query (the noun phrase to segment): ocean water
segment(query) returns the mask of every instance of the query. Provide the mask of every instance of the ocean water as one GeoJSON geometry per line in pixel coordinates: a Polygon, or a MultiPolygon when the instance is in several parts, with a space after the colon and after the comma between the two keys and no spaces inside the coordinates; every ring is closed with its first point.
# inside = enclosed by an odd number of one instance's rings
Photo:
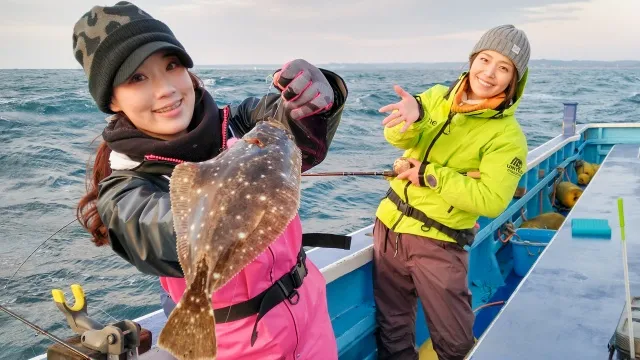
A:
{"type": "MultiPolygon", "coordinates": [[[[21,262],[45,239],[74,219],[75,205],[83,192],[86,165],[105,122],[105,116],[97,110],[88,92],[85,77],[81,70],[0,70],[0,259],[0,303],[63,339],[72,335],[63,316],[52,302],[51,290],[58,287],[71,297],[69,286],[74,283],[82,284],[88,298],[89,314],[102,322],[125,318],[134,318],[158,309],[160,288],[157,278],[141,274],[106,248],[96,248],[77,223],[72,223],[49,240],[26,262],[12,281],[7,282],[21,262]]],[[[516,115],[527,137],[530,150],[561,132],[563,101],[578,101],[578,122],[640,122],[640,69],[588,69],[532,68],[524,98],[516,115]]],[[[381,121],[385,117],[376,110],[398,99],[391,86],[398,83],[411,93],[420,92],[437,83],[450,84],[460,72],[454,69],[371,69],[341,68],[336,66],[333,70],[342,75],[349,87],[349,95],[341,123],[326,160],[312,171],[360,171],[389,169],[393,160],[402,154],[383,139],[381,121]]],[[[363,177],[332,177],[328,178],[303,178],[301,215],[305,232],[326,231],[346,234],[372,223],[376,207],[387,186],[385,180],[363,177]]],[[[196,68],[195,73],[200,76],[219,104],[237,104],[246,97],[264,95],[268,90],[266,79],[272,69],[228,69],[196,68]]],[[[25,359],[45,351],[52,342],[0,311],[0,359],[25,359]]]]}

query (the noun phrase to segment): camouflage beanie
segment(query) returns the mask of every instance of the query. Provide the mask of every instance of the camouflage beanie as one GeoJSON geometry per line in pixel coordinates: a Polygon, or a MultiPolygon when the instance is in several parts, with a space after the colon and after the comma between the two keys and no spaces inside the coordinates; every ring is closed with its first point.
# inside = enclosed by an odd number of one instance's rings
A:
{"type": "Polygon", "coordinates": [[[74,27],[73,40],[73,49],[76,60],[81,64],[88,79],[90,93],[96,102],[100,110],[106,113],[113,113],[109,107],[113,88],[127,80],[148,57],[159,50],[169,50],[176,54],[185,67],[191,68],[193,63],[183,46],[177,40],[167,25],[153,18],[148,14],[131,3],[125,1],[121,1],[110,7],[95,6],[80,18],[74,27]]]}

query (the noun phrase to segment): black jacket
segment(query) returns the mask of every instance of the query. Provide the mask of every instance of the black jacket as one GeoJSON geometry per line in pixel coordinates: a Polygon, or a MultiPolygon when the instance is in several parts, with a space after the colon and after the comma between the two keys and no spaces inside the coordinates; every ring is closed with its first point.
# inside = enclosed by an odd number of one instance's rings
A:
{"type": "MultiPolygon", "coordinates": [[[[160,276],[184,277],[178,260],[169,193],[169,179],[176,163],[168,160],[164,161],[146,159],[132,170],[117,170],[100,182],[97,207],[101,218],[108,230],[109,240],[112,248],[117,254],[136,267],[140,272],[160,276]]],[[[334,106],[327,112],[312,116],[299,121],[289,120],[289,124],[295,137],[296,142],[302,153],[302,170],[305,171],[323,161],[339,124],[348,92],[343,79],[333,72],[322,70],[334,90],[334,106]]],[[[279,95],[271,94],[261,99],[253,97],[247,99],[236,107],[230,109],[228,120],[227,138],[234,136],[239,138],[251,130],[260,116],[264,116],[264,103],[268,112],[273,112],[280,100],[279,95]]]]}

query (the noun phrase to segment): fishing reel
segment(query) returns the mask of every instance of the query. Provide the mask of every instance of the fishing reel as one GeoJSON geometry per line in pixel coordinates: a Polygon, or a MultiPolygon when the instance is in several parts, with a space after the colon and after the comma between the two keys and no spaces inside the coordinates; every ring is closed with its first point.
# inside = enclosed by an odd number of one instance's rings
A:
{"type": "Polygon", "coordinates": [[[78,335],[64,340],[64,344],[57,343],[49,347],[47,353],[47,360],[68,360],[85,359],[108,360],[127,360],[138,359],[138,355],[150,350],[152,341],[150,332],[131,320],[124,320],[104,326],[87,315],[87,304],[84,292],[81,286],[74,283],[71,287],[75,302],[73,306],[69,306],[66,302],[64,294],[61,290],[56,289],[52,290],[53,300],[65,316],[70,327],[78,335]]]}

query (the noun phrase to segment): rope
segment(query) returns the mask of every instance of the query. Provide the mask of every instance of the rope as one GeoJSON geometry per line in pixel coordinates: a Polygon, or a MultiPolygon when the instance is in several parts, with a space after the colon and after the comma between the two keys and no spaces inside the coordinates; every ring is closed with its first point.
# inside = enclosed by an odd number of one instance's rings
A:
{"type": "Polygon", "coordinates": [[[556,204],[555,199],[556,201],[556,192],[558,184],[560,183],[562,179],[564,174],[566,174],[566,172],[564,168],[557,168],[558,172],[559,172],[558,176],[554,181],[553,190],[551,196],[551,203],[552,207],[559,209],[559,208],[556,204]]]}
{"type": "Polygon", "coordinates": [[[520,239],[519,235],[517,235],[514,227],[512,223],[508,223],[504,225],[505,229],[505,233],[507,233],[507,235],[503,240],[502,236],[502,232],[500,228],[498,230],[498,237],[502,243],[506,244],[507,243],[511,240],[511,238],[515,236],[516,238],[520,239]]]}
{"type": "Polygon", "coordinates": [[[492,306],[501,305],[505,303],[504,301],[495,301],[497,302],[493,302],[485,304],[482,305],[473,310],[474,314],[475,313],[480,310],[484,308],[490,307],[492,306]]]}

